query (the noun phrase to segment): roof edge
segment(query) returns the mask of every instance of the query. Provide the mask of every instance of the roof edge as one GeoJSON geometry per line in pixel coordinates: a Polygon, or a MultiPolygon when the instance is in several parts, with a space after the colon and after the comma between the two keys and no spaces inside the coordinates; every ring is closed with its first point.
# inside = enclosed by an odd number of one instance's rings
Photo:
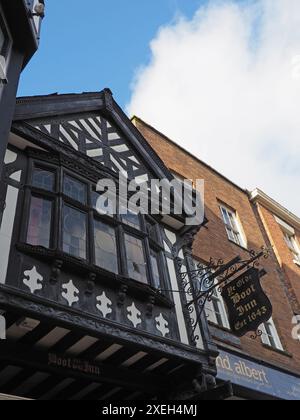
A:
{"type": "Polygon", "coordinates": [[[134,121],[136,120],[144,125],[162,137],[168,142],[187,154],[192,158],[210,170],[237,189],[246,195],[248,195],[248,192],[246,188],[241,187],[233,181],[228,178],[217,170],[199,158],[194,155],[182,146],[167,136],[151,125],[146,122],[138,116],[134,115],[131,119],[134,125],[134,121]]]}
{"type": "Polygon", "coordinates": [[[300,218],[296,215],[287,209],[285,207],[269,196],[264,192],[258,188],[254,190],[249,192],[250,202],[257,203],[261,204],[273,213],[284,221],[292,225],[292,227],[296,228],[300,230],[300,218]]]}

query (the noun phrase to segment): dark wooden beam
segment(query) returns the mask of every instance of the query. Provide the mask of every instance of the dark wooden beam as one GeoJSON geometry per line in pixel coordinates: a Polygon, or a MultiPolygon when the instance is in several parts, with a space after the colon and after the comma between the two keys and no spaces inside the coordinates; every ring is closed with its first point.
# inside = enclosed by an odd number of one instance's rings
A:
{"type": "Polygon", "coordinates": [[[58,385],[62,382],[64,378],[60,376],[50,376],[41,383],[33,388],[32,388],[28,394],[28,398],[30,398],[36,400],[40,399],[40,398],[58,385]]]}
{"type": "Polygon", "coordinates": [[[6,323],[6,328],[7,330],[19,320],[22,318],[20,315],[13,312],[7,312],[2,316],[4,316],[6,323]]]}
{"type": "Polygon", "coordinates": [[[19,347],[19,345],[24,347],[25,348],[29,348],[39,341],[53,330],[53,327],[49,325],[45,324],[40,324],[30,332],[29,332],[22,338],[17,342],[19,347]]]}
{"type": "Polygon", "coordinates": [[[120,350],[108,358],[105,362],[112,365],[119,366],[137,353],[137,351],[127,347],[120,350]]]}
{"type": "MultiPolygon", "coordinates": [[[[32,349],[29,351],[21,346],[16,346],[4,341],[0,348],[0,361],[5,360],[10,364],[26,368],[32,368],[38,371],[49,373],[67,378],[72,378],[76,380],[86,380],[92,382],[107,383],[113,386],[120,386],[135,390],[135,389],[147,392],[165,391],[172,388],[172,384],[165,378],[160,376],[146,373],[142,374],[124,368],[98,363],[96,365],[100,371],[100,375],[93,372],[88,373],[71,369],[64,367],[53,366],[48,363],[48,353],[43,352],[32,349]]],[[[91,361],[91,365],[96,363],[91,361]]]]}
{"type": "Polygon", "coordinates": [[[117,387],[109,384],[106,384],[99,388],[94,391],[82,399],[85,401],[99,401],[115,388],[117,387]]]}
{"type": "Polygon", "coordinates": [[[80,391],[90,385],[90,382],[85,380],[81,380],[83,381],[76,381],[68,386],[63,390],[60,392],[56,399],[57,400],[64,401],[68,400],[73,396],[75,395],[80,391]]]}
{"type": "Polygon", "coordinates": [[[160,357],[152,354],[149,354],[132,366],[132,369],[136,371],[140,371],[142,372],[146,370],[149,367],[160,361],[162,359],[161,355],[160,357]]]}
{"type": "Polygon", "coordinates": [[[114,344],[114,342],[104,338],[102,339],[101,339],[97,342],[93,344],[90,348],[86,350],[82,353],[80,355],[81,358],[90,360],[94,360],[96,357],[107,349],[114,344]]]}
{"type": "Polygon", "coordinates": [[[87,315],[75,310],[64,307],[55,303],[48,303],[37,297],[17,290],[12,290],[4,285],[0,285],[0,305],[8,310],[19,310],[31,317],[41,319],[52,325],[79,331],[86,335],[98,336],[115,342],[122,345],[131,346],[138,351],[145,351],[161,358],[179,359],[186,360],[188,363],[207,364],[207,352],[199,350],[195,348],[181,343],[155,336],[140,330],[134,330],[126,326],[115,323],[108,320],[103,320],[98,317],[87,315]]]}
{"type": "MultiPolygon", "coordinates": [[[[28,379],[36,373],[35,369],[30,368],[26,368],[21,371],[15,376],[11,379],[5,384],[1,387],[1,392],[5,394],[9,394],[16,395],[14,391],[17,388],[28,379]]],[[[20,394],[17,396],[21,396],[20,394]]]]}
{"type": "Polygon", "coordinates": [[[225,383],[218,385],[216,388],[209,390],[206,391],[201,394],[199,400],[204,401],[223,401],[227,399],[231,398],[234,396],[233,387],[231,383],[229,382],[225,382],[225,383]]]}
{"type": "Polygon", "coordinates": [[[83,338],[84,336],[82,333],[78,332],[73,332],[73,331],[69,333],[55,344],[54,346],[49,349],[49,351],[54,353],[63,354],[70,348],[83,338]]]}

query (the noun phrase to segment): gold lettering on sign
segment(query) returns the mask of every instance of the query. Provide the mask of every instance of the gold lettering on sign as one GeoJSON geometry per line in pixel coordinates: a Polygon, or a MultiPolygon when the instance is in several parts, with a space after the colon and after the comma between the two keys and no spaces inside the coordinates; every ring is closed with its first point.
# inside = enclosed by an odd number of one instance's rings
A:
{"type": "Polygon", "coordinates": [[[259,275],[259,271],[255,269],[249,269],[247,273],[237,279],[233,280],[231,284],[227,285],[223,288],[222,295],[226,303],[229,314],[230,322],[232,330],[240,336],[245,335],[245,333],[255,329],[271,315],[271,304],[261,288],[259,275]]]}

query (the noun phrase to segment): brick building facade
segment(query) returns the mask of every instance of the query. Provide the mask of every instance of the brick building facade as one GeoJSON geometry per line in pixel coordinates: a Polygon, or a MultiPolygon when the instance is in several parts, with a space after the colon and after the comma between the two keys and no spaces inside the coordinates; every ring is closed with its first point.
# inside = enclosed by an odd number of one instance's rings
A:
{"type": "Polygon", "coordinates": [[[255,190],[250,194],[251,200],[255,206],[263,225],[265,231],[268,237],[269,244],[273,247],[276,258],[283,274],[288,295],[295,315],[300,315],[300,284],[299,280],[300,274],[300,250],[299,246],[300,236],[300,219],[271,198],[259,190],[255,190]]]}
{"type": "Polygon", "coordinates": [[[299,378],[288,376],[292,374],[300,375],[300,355],[299,342],[292,338],[292,321],[295,314],[299,314],[300,282],[300,268],[296,249],[293,257],[291,248],[284,239],[283,231],[287,234],[300,238],[300,220],[281,208],[278,204],[271,207],[272,199],[263,200],[264,194],[252,193],[249,201],[249,193],[239,187],[203,162],[193,156],[155,129],[135,116],[133,122],[174,175],[180,178],[195,180],[205,179],[205,210],[208,221],[206,228],[201,230],[194,244],[193,252],[195,261],[208,262],[211,257],[228,261],[238,255],[247,258],[248,250],[257,250],[264,246],[273,246],[271,257],[262,263],[268,275],[262,281],[263,287],[273,304],[273,321],[262,327],[263,335],[254,340],[248,335],[240,340],[233,336],[229,330],[226,312],[220,296],[216,296],[216,300],[208,305],[207,312],[211,327],[211,331],[221,353],[218,363],[221,379],[231,379],[236,386],[236,395],[245,398],[276,397],[285,399],[290,397],[299,399],[299,378]],[[282,223],[278,224],[279,216],[282,223]],[[259,387],[260,393],[255,392],[259,387]]]}

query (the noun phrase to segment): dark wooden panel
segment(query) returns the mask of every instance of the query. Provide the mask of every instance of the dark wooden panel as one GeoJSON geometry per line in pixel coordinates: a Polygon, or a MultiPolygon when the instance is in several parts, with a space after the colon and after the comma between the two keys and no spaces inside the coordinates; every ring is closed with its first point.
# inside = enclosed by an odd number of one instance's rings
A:
{"type": "Polygon", "coordinates": [[[69,399],[83,389],[87,387],[90,383],[89,381],[76,381],[68,386],[63,390],[60,392],[56,399],[57,400],[67,400],[69,399]]]}
{"type": "Polygon", "coordinates": [[[4,385],[1,388],[1,392],[7,394],[11,394],[15,395],[14,390],[19,387],[19,386],[37,372],[33,369],[31,368],[27,368],[25,369],[24,369],[4,385]]]}
{"type": "Polygon", "coordinates": [[[139,374],[129,369],[98,363],[96,364],[100,370],[100,376],[95,372],[84,372],[51,365],[48,364],[48,354],[43,352],[32,350],[29,352],[21,346],[17,346],[4,342],[0,348],[0,360],[5,360],[18,366],[35,369],[42,372],[50,373],[68,378],[72,378],[75,380],[86,380],[92,382],[107,383],[116,386],[126,387],[133,390],[138,389],[148,392],[158,390],[165,391],[173,385],[167,379],[167,378],[151,374],[139,374]]]}
{"type": "Polygon", "coordinates": [[[41,383],[35,387],[29,392],[28,397],[32,399],[39,399],[48,392],[52,389],[56,387],[64,378],[60,376],[50,376],[50,377],[46,379],[41,383]]]}

